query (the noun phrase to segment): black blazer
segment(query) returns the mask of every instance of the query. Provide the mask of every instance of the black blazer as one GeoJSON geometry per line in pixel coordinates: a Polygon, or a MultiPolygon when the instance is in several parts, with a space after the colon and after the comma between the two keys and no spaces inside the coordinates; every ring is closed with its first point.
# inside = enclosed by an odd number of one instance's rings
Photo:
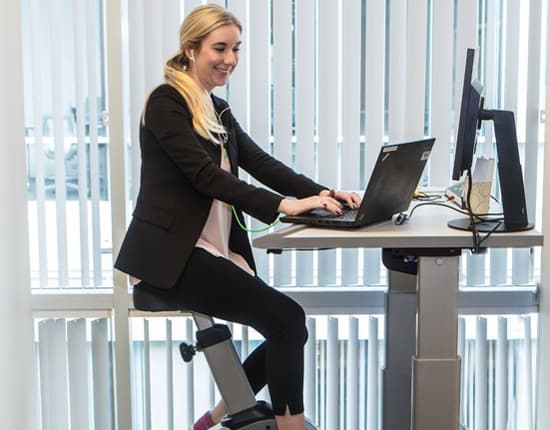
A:
{"type": "MultiPolygon", "coordinates": [[[[145,109],[145,124],[140,126],[140,143],[142,159],[140,185],[133,215],[115,264],[116,268],[158,287],[167,288],[173,287],[180,276],[205,224],[214,198],[233,205],[243,222],[242,211],[266,223],[272,223],[277,217],[277,210],[283,195],[301,198],[317,194],[326,188],[297,173],[262,150],[241,128],[222,99],[212,96],[215,108],[228,132],[226,147],[232,171],[228,173],[219,167],[221,153],[220,146],[204,139],[193,131],[191,113],[179,92],[166,83],[155,89],[150,96],[145,109]],[[282,195],[254,186],[238,178],[239,166],[256,179],[282,195]]],[[[229,242],[230,249],[243,256],[250,266],[255,269],[251,248],[247,233],[238,226],[233,216],[229,242]]]]}

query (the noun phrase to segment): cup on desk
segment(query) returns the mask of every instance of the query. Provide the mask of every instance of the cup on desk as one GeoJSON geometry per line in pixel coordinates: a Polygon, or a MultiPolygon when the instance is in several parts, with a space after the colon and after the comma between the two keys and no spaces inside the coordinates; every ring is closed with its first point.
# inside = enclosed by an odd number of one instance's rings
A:
{"type": "Polygon", "coordinates": [[[472,190],[469,197],[469,203],[468,200],[468,186],[469,184],[467,180],[464,183],[464,188],[462,197],[466,207],[469,206],[474,214],[485,214],[489,213],[492,185],[495,159],[482,156],[476,159],[476,163],[472,175],[472,190]]]}
{"type": "Polygon", "coordinates": [[[466,182],[464,189],[463,200],[466,204],[470,206],[473,213],[481,215],[489,213],[492,185],[492,181],[481,181],[477,182],[472,182],[472,191],[469,197],[469,203],[468,200],[468,185],[466,182]]]}

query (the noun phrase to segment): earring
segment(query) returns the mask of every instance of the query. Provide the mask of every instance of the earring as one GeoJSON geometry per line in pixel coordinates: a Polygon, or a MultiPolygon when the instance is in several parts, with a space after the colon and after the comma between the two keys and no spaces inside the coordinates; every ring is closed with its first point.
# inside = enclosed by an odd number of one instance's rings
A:
{"type": "Polygon", "coordinates": [[[187,71],[188,70],[188,66],[189,65],[185,64],[183,66],[183,71],[187,71]]]}

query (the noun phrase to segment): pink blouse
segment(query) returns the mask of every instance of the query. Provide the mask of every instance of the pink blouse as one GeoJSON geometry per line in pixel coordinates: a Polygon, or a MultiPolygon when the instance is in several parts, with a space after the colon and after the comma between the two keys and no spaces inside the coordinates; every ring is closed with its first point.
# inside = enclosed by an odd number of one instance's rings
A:
{"type": "MultiPolygon", "coordinates": [[[[243,257],[239,254],[235,253],[229,249],[229,240],[232,218],[232,209],[230,205],[214,198],[210,212],[201,234],[195,246],[203,249],[216,256],[226,258],[251,275],[255,276],[254,272],[243,257]]],[[[226,171],[230,171],[230,164],[225,151],[222,152],[220,167],[226,171]]]]}

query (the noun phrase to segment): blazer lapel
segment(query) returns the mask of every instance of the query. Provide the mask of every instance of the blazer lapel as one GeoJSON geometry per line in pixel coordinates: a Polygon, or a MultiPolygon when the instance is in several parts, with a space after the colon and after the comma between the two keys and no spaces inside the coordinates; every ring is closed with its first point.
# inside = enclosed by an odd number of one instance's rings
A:
{"type": "Polygon", "coordinates": [[[228,155],[231,169],[231,172],[236,175],[238,174],[237,149],[236,139],[234,131],[231,125],[231,113],[229,107],[224,107],[222,103],[216,97],[212,97],[214,107],[217,113],[220,118],[222,123],[227,131],[228,135],[227,141],[225,144],[226,151],[228,155]]]}
{"type": "Polygon", "coordinates": [[[238,163],[237,160],[237,152],[236,148],[237,148],[235,135],[234,130],[227,128],[228,134],[228,138],[225,146],[229,159],[232,173],[237,174],[238,163]]]}

